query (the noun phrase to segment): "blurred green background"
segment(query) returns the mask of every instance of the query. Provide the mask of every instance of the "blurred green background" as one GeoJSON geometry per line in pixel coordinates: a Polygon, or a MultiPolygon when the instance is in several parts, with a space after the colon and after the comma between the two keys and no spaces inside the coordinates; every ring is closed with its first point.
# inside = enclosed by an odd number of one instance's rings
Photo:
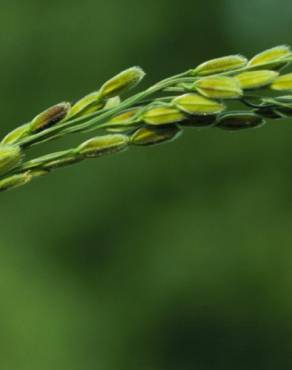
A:
{"type": "MultiPolygon", "coordinates": [[[[292,368],[292,173],[292,121],[270,123],[262,129],[239,133],[230,133],[217,130],[190,130],[179,140],[169,145],[146,149],[140,148],[62,170],[18,190],[1,195],[0,270],[0,370],[284,370],[292,368]]],[[[207,59],[237,52],[250,56],[267,48],[283,43],[292,44],[292,0],[252,0],[180,1],[171,0],[125,1],[11,0],[2,3],[0,16],[1,134],[28,120],[44,108],[63,100],[74,100],[97,88],[101,82],[128,66],[141,65],[149,73],[144,86],[169,75],[188,69],[207,59]]],[[[79,135],[48,147],[63,148],[83,140],[79,135]]]]}

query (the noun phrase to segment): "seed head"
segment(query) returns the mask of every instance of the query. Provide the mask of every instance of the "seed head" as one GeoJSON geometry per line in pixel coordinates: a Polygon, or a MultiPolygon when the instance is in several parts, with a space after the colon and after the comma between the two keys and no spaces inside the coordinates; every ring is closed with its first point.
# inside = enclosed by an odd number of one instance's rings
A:
{"type": "Polygon", "coordinates": [[[128,91],[128,90],[133,88],[145,77],[145,72],[139,67],[132,67],[122,72],[114,77],[108,81],[101,87],[100,92],[102,98],[108,98],[119,95],[124,92],[128,91]]]}
{"type": "Polygon", "coordinates": [[[183,121],[186,117],[186,115],[177,109],[172,107],[164,106],[160,106],[162,107],[157,107],[151,108],[142,115],[142,120],[146,123],[150,125],[164,125],[173,123],[177,123],[183,121]]]}
{"type": "Polygon", "coordinates": [[[32,175],[28,172],[24,172],[26,173],[14,175],[9,177],[2,180],[0,180],[0,192],[1,192],[12,189],[22,186],[26,184],[32,180],[32,175]]]}
{"type": "Polygon", "coordinates": [[[19,146],[6,144],[0,144],[0,175],[1,175],[13,169],[16,165],[20,163],[22,157],[21,152],[21,150],[19,146]]]}
{"type": "Polygon", "coordinates": [[[271,87],[273,90],[282,91],[292,90],[292,73],[288,73],[290,74],[286,74],[279,77],[275,80],[274,81],[271,87]]]}
{"type": "Polygon", "coordinates": [[[194,84],[193,88],[199,92],[202,95],[208,98],[221,99],[235,99],[241,97],[243,94],[242,90],[237,79],[231,77],[219,76],[212,77],[207,77],[199,80],[194,84]]]}
{"type": "Polygon", "coordinates": [[[224,105],[214,100],[208,99],[200,95],[193,93],[189,93],[191,94],[186,94],[175,98],[172,102],[178,109],[189,114],[198,115],[209,115],[221,113],[225,109],[224,105]]]}
{"type": "Polygon", "coordinates": [[[89,140],[80,145],[75,151],[86,158],[97,157],[105,153],[114,153],[123,150],[128,146],[129,140],[128,136],[119,134],[111,134],[107,135],[96,137],[89,140]]]}
{"type": "Polygon", "coordinates": [[[41,113],[33,119],[33,120],[30,125],[30,131],[34,133],[35,132],[39,132],[44,130],[52,126],[53,126],[63,120],[67,115],[70,110],[71,107],[70,103],[64,102],[53,106],[41,113]]]}
{"type": "Polygon", "coordinates": [[[244,72],[236,76],[236,77],[239,82],[241,88],[245,90],[248,89],[255,89],[259,88],[264,87],[271,84],[279,75],[279,73],[274,71],[266,70],[260,70],[256,71],[244,72]]]}
{"type": "Polygon", "coordinates": [[[220,58],[214,59],[201,64],[192,72],[193,75],[197,75],[201,76],[210,75],[218,73],[226,72],[238,69],[243,67],[247,64],[248,60],[244,57],[240,55],[229,55],[231,56],[227,56],[220,58]]]}
{"type": "Polygon", "coordinates": [[[246,112],[231,112],[229,113],[223,114],[218,120],[217,127],[228,130],[236,130],[253,128],[258,127],[264,124],[265,120],[260,116],[254,113],[246,112]]]}
{"type": "Polygon", "coordinates": [[[173,140],[177,138],[182,132],[180,128],[174,125],[169,125],[161,127],[143,127],[139,129],[131,136],[130,140],[131,144],[141,146],[147,146],[159,144],[163,142],[168,142],[173,140]]]}

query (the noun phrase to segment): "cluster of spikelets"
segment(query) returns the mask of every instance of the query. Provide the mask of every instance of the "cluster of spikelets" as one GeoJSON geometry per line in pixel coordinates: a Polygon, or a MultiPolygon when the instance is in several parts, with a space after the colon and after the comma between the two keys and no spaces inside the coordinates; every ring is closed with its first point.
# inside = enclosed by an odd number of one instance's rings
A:
{"type": "Polygon", "coordinates": [[[292,52],[288,46],[281,46],[264,51],[249,60],[240,55],[233,55],[207,61],[196,68],[166,79],[143,91],[122,100],[121,96],[139,83],[145,74],[141,68],[134,67],[122,72],[108,81],[97,91],[86,96],[73,105],[66,102],[58,104],[41,113],[30,122],[18,127],[4,137],[0,145],[0,192],[26,184],[34,178],[46,174],[55,169],[76,163],[88,158],[94,158],[109,153],[119,152],[130,146],[148,146],[170,141],[178,137],[184,127],[215,127],[228,130],[238,130],[258,127],[264,124],[266,119],[281,119],[292,116],[292,95],[281,95],[292,90],[292,73],[281,74],[282,70],[292,61],[292,52]],[[85,133],[98,129],[103,130],[101,134],[84,142],[75,148],[45,155],[34,159],[26,160],[27,151],[31,146],[62,137],[67,134],[80,132],[85,133]]]}

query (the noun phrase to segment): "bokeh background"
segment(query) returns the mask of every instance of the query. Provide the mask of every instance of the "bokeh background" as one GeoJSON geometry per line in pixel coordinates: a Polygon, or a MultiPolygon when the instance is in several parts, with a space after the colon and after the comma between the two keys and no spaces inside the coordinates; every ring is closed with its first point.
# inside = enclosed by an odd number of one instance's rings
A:
{"type": "MultiPolygon", "coordinates": [[[[179,140],[169,145],[146,149],[140,148],[62,170],[18,190],[1,194],[0,239],[0,369],[8,370],[285,370],[292,367],[292,121],[270,123],[262,129],[238,133],[230,133],[217,130],[190,130],[179,140]]],[[[214,1],[132,0],[115,1],[85,0],[78,2],[71,0],[11,0],[1,4],[0,23],[0,70],[1,134],[26,121],[48,106],[65,99],[74,100],[97,88],[101,82],[128,66],[141,64],[148,73],[144,86],[167,76],[187,69],[207,59],[237,52],[250,56],[264,49],[284,43],[292,44],[292,2],[288,0],[218,0],[214,1]]],[[[64,148],[82,141],[82,136],[73,137],[51,145],[45,150],[64,148]]]]}

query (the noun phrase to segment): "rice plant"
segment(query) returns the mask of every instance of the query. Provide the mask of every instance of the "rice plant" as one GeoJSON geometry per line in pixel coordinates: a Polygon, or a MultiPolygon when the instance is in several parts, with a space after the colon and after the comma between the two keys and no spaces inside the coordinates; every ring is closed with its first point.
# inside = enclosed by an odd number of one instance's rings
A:
{"type": "Polygon", "coordinates": [[[75,164],[90,158],[96,158],[107,154],[120,152],[134,146],[150,146],[172,141],[180,136],[184,129],[191,127],[199,128],[206,127],[233,131],[256,128],[265,124],[267,120],[280,120],[292,116],[292,95],[286,95],[292,88],[292,73],[282,73],[292,60],[292,52],[288,46],[278,46],[258,54],[249,60],[242,55],[232,55],[207,61],[192,69],[165,79],[142,91],[129,96],[129,91],[136,87],[146,74],[140,67],[132,67],[115,76],[106,82],[96,91],[89,94],[73,104],[66,102],[59,103],[39,114],[29,122],[14,129],[3,138],[0,145],[0,191],[12,189],[28,183],[33,179],[47,174],[56,169],[75,164]],[[36,158],[31,158],[29,151],[31,147],[48,141],[62,139],[65,135],[86,133],[95,131],[100,132],[74,148],[44,155],[36,158]]]}

